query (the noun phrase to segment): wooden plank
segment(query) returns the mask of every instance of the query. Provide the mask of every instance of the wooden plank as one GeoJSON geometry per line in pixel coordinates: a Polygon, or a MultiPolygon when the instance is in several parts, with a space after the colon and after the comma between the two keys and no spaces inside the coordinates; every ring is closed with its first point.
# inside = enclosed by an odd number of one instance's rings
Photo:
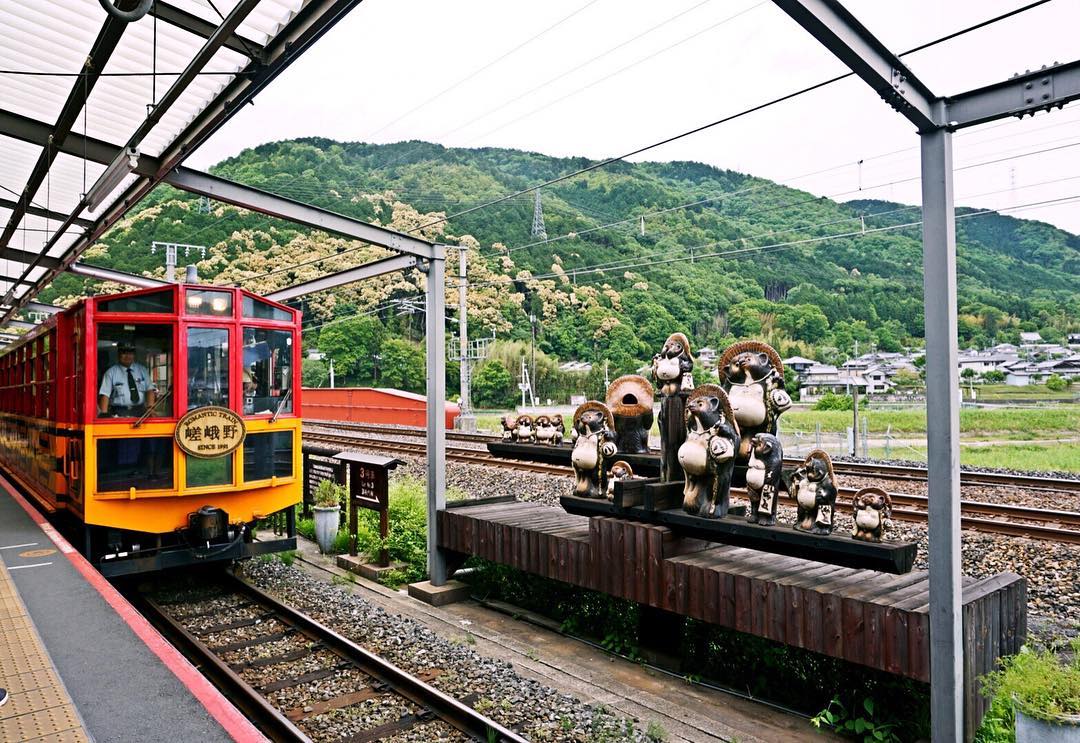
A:
{"type": "Polygon", "coordinates": [[[676,571],[676,562],[666,559],[661,562],[663,573],[663,599],[661,608],[667,611],[676,612],[677,600],[676,571]]]}
{"type": "Polygon", "coordinates": [[[647,603],[649,598],[649,571],[648,566],[649,552],[648,548],[649,530],[647,526],[639,524],[634,527],[634,547],[635,551],[634,574],[635,589],[634,594],[634,600],[643,604],[647,603]]]}
{"type": "Polygon", "coordinates": [[[663,606],[665,593],[663,580],[664,574],[662,565],[663,559],[663,541],[668,531],[665,527],[648,526],[648,549],[647,553],[648,567],[648,584],[649,588],[648,599],[648,605],[658,608],[663,606]]]}
{"type": "Polygon", "coordinates": [[[964,713],[964,739],[969,742],[974,736],[973,718],[974,694],[977,672],[975,661],[978,656],[978,607],[981,602],[977,600],[965,604],[962,608],[963,632],[962,630],[963,664],[962,694],[964,713]]]}
{"type": "Polygon", "coordinates": [[[928,683],[930,679],[929,624],[928,612],[921,611],[907,613],[908,621],[908,677],[928,683]]]}
{"type": "Polygon", "coordinates": [[[610,574],[610,585],[609,592],[620,597],[625,598],[623,574],[629,564],[626,560],[625,525],[623,521],[615,519],[608,519],[612,526],[612,550],[610,555],[611,561],[608,567],[610,574]]]}

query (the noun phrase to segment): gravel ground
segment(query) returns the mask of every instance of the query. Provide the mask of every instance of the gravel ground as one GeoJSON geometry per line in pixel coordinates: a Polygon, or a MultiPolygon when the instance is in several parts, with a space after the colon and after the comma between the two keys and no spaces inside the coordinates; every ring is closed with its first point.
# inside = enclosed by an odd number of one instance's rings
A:
{"type": "MultiPolygon", "coordinates": [[[[1080,622],[1080,588],[1076,576],[1080,563],[1080,551],[1073,545],[982,533],[965,529],[963,533],[962,568],[965,574],[981,579],[1007,570],[1028,578],[1029,614],[1049,626],[1080,622]]],[[[447,467],[448,484],[461,497],[479,498],[515,494],[520,500],[558,506],[558,498],[568,490],[568,479],[507,469],[448,462],[447,467]]],[[[965,499],[1059,509],[1069,507],[1052,494],[997,487],[968,486],[962,491],[965,499]]],[[[899,521],[891,523],[886,538],[913,541],[919,545],[915,569],[927,569],[927,529],[925,525],[899,521]]],[[[424,478],[426,464],[423,458],[404,456],[404,465],[391,475],[424,478]]],[[[896,492],[925,494],[925,484],[891,480],[885,487],[896,492]]],[[[865,478],[839,476],[840,484],[849,487],[880,486],[880,482],[865,478]]],[[[837,532],[850,533],[852,520],[846,508],[837,514],[837,532]]],[[[795,519],[794,507],[781,506],[778,514],[782,525],[790,525],[795,519]]],[[[733,504],[742,500],[733,497],[733,504]]]]}
{"type": "MultiPolygon", "coordinates": [[[[248,579],[305,613],[411,673],[433,675],[429,683],[455,698],[471,697],[474,707],[503,725],[514,728],[531,740],[584,741],[606,737],[610,740],[646,741],[645,735],[630,721],[517,674],[511,664],[483,657],[468,646],[468,633],[461,642],[449,641],[412,619],[389,613],[342,588],[308,576],[300,570],[275,561],[251,561],[244,566],[248,579]]],[[[441,723],[432,722],[407,734],[389,738],[402,741],[457,740],[441,723]]],[[[329,713],[310,719],[325,718],[339,736],[353,722],[351,717],[329,713]]],[[[382,714],[383,705],[365,706],[367,719],[382,714]]],[[[273,701],[291,706],[311,701],[277,697],[273,701]]],[[[342,682],[335,676],[326,687],[342,682]]],[[[336,693],[327,688],[326,697],[336,693]]]]}

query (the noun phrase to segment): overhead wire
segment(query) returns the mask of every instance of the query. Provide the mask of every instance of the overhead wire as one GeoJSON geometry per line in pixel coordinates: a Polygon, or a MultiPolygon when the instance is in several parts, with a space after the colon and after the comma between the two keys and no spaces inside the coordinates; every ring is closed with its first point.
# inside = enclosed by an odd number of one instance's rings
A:
{"type": "MultiPolygon", "coordinates": [[[[638,148],[618,156],[601,160],[579,169],[547,180],[543,182],[427,222],[407,231],[411,235],[422,230],[513,199],[643,153],[780,104],[853,76],[854,72],[849,71],[769,100],[653,143],[638,148]]],[[[900,57],[918,52],[1046,4],[1051,0],[1036,0],[1025,5],[924,43],[900,53],[900,57]]],[[[309,261],[292,266],[309,265],[309,261]]],[[[355,249],[350,249],[336,254],[340,255],[355,249]]],[[[290,267],[273,272],[278,273],[290,267]]]]}

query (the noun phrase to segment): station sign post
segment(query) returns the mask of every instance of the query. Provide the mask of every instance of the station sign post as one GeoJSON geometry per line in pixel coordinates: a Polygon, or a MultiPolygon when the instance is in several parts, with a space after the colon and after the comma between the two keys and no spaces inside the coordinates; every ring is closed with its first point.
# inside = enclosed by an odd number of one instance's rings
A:
{"type": "Polygon", "coordinates": [[[331,449],[309,445],[304,445],[302,449],[303,459],[303,497],[302,514],[303,518],[311,518],[311,508],[314,502],[314,494],[320,482],[324,480],[330,480],[340,485],[346,485],[346,464],[337,459],[339,452],[335,449],[331,449]]]}
{"type": "Polygon", "coordinates": [[[349,535],[349,555],[355,558],[358,554],[357,544],[358,534],[358,508],[365,508],[377,511],[379,515],[379,529],[381,544],[377,566],[383,568],[391,566],[386,543],[389,531],[388,509],[389,505],[388,486],[389,472],[402,462],[395,458],[350,451],[337,454],[335,458],[348,465],[349,511],[348,531],[349,535]]]}

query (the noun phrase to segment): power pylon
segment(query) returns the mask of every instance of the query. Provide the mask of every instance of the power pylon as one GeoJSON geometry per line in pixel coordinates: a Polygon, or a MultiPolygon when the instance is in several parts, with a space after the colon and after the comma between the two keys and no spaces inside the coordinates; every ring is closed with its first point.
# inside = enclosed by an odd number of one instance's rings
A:
{"type": "Polygon", "coordinates": [[[543,240],[547,240],[547,235],[544,223],[544,218],[542,208],[540,189],[535,190],[533,223],[531,235],[543,240]]]}

